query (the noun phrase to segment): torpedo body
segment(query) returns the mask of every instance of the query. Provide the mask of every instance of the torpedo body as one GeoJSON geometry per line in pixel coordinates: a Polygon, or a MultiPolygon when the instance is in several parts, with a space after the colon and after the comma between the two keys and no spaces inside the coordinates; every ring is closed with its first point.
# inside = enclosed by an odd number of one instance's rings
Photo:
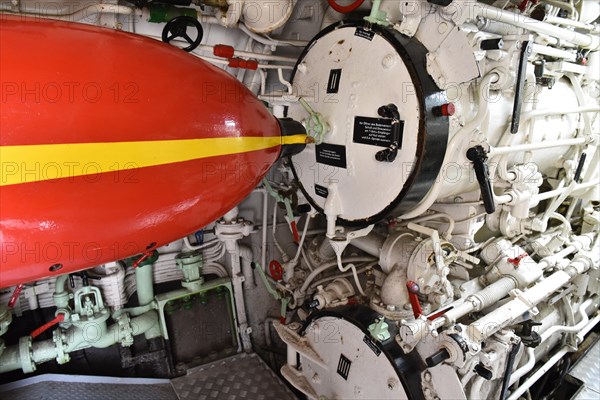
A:
{"type": "Polygon", "coordinates": [[[0,288],[75,271],[149,251],[203,227],[228,211],[249,194],[280,155],[281,148],[280,125],[258,99],[232,76],[208,63],[169,45],[136,35],[85,25],[44,20],[10,18],[3,16],[0,22],[0,76],[1,92],[0,115],[0,288]]]}

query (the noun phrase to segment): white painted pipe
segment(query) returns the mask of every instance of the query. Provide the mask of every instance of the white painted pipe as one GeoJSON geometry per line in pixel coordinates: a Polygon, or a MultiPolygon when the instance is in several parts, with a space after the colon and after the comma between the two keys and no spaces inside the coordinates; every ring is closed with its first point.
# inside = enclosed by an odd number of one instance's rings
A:
{"type": "Polygon", "coordinates": [[[489,285],[480,291],[468,296],[463,303],[450,310],[443,315],[432,322],[434,329],[453,324],[459,319],[473,311],[480,311],[496,303],[500,300],[507,296],[509,292],[517,287],[515,280],[508,277],[504,277],[489,285]]]}
{"type": "MultiPolygon", "coordinates": [[[[558,208],[566,199],[573,191],[578,182],[574,181],[566,187],[565,186],[563,193],[559,196],[554,199],[548,206],[545,211],[541,219],[546,226],[551,215],[553,215],[558,208]]],[[[561,218],[562,216],[557,217],[561,218]]]]}
{"type": "Polygon", "coordinates": [[[494,200],[496,204],[505,204],[509,203],[513,201],[513,197],[509,194],[504,194],[502,195],[494,195],[494,200]]]}
{"type": "MultiPolygon", "coordinates": [[[[559,189],[542,193],[535,196],[537,201],[547,200],[554,197],[561,195],[568,188],[562,188],[564,189],[559,189]]],[[[587,189],[599,187],[600,182],[596,181],[591,181],[582,184],[576,185],[572,192],[572,193],[576,193],[587,189]]]]}
{"type": "Polygon", "coordinates": [[[575,19],[578,19],[578,11],[571,2],[567,1],[557,0],[541,0],[541,2],[549,5],[556,8],[568,11],[575,19]]]}
{"type": "Polygon", "coordinates": [[[594,25],[588,24],[570,19],[557,17],[550,15],[546,15],[544,18],[544,22],[552,24],[562,25],[565,26],[569,26],[585,30],[592,31],[596,29],[594,25]]]}
{"type": "Polygon", "coordinates": [[[262,216],[262,229],[261,233],[262,237],[261,250],[261,267],[265,272],[267,267],[267,260],[267,240],[268,218],[268,207],[269,195],[268,191],[264,188],[262,188],[263,199],[262,210],[263,215],[262,216]]]}
{"type": "MultiPolygon", "coordinates": [[[[573,326],[553,326],[541,334],[541,342],[544,343],[552,336],[557,333],[575,333],[580,331],[588,325],[590,321],[586,310],[598,299],[589,299],[580,305],[579,315],[582,317],[579,323],[573,326]]],[[[527,363],[517,370],[512,373],[509,387],[514,384],[522,377],[534,368],[536,362],[535,351],[533,348],[527,348],[527,363]]],[[[598,304],[596,303],[593,309],[595,312],[598,308],[598,304]]]]}
{"type": "Polygon", "coordinates": [[[591,112],[600,112],[600,107],[596,106],[583,106],[575,108],[566,110],[557,108],[555,109],[539,109],[532,111],[524,113],[523,116],[524,119],[544,117],[554,115],[558,115],[575,114],[591,112]]]}
{"type": "Polygon", "coordinates": [[[447,238],[450,239],[455,226],[455,222],[454,218],[449,215],[445,213],[437,213],[428,215],[414,219],[409,222],[413,223],[418,224],[422,222],[425,222],[437,219],[444,219],[448,222],[448,227],[443,235],[447,238]]]}
{"type": "MultiPolygon", "coordinates": [[[[329,269],[338,266],[337,260],[328,262],[320,266],[310,273],[299,290],[300,293],[304,294],[307,290],[314,279],[319,275],[329,269]]],[[[370,257],[350,257],[341,261],[345,264],[351,263],[370,262],[374,259],[370,257]]]]}
{"type": "Polygon", "coordinates": [[[285,46],[306,47],[309,43],[305,41],[289,40],[278,40],[267,38],[258,34],[253,32],[244,25],[243,24],[239,24],[238,28],[254,40],[262,44],[275,47],[280,46],[285,46]]]}
{"type": "MultiPolygon", "coordinates": [[[[534,384],[558,362],[566,354],[573,350],[567,346],[565,346],[560,350],[545,363],[519,387],[512,393],[508,400],[517,400],[534,384]]],[[[598,315],[588,323],[577,336],[581,342],[585,337],[600,321],[600,315],[598,315]]]]}
{"type": "Polygon", "coordinates": [[[557,253],[545,258],[540,261],[540,266],[545,270],[554,265],[554,263],[550,261],[553,259],[556,260],[560,260],[580,250],[580,248],[574,245],[570,245],[557,253]]]}
{"type": "Polygon", "coordinates": [[[576,259],[570,263],[568,267],[564,270],[560,270],[554,273],[522,293],[517,297],[500,307],[469,325],[468,332],[471,337],[474,341],[481,342],[492,335],[499,330],[507,326],[517,318],[537,305],[573,279],[579,274],[585,272],[590,267],[589,262],[584,259],[576,259]]]}
{"type": "Polygon", "coordinates": [[[250,337],[250,333],[244,295],[243,282],[244,280],[242,271],[240,246],[236,239],[225,240],[225,243],[227,250],[230,255],[232,281],[237,317],[237,321],[239,329],[239,335],[241,339],[240,348],[249,353],[252,349],[252,343],[250,337]]]}
{"type": "Polygon", "coordinates": [[[253,289],[256,285],[252,265],[253,260],[254,262],[254,255],[251,247],[244,245],[239,245],[239,249],[241,261],[242,272],[244,276],[244,289],[253,289]]]}
{"type": "Polygon", "coordinates": [[[278,74],[278,78],[279,82],[285,86],[286,86],[289,95],[293,94],[293,88],[292,84],[288,81],[287,81],[283,75],[283,71],[281,68],[277,70],[278,74]]]}
{"type": "MultiPolygon", "coordinates": [[[[229,60],[227,60],[210,56],[199,56],[193,52],[188,54],[192,54],[208,62],[215,64],[225,65],[229,65],[229,60]]],[[[295,66],[284,66],[268,64],[259,64],[258,69],[281,70],[292,70],[295,66]]],[[[173,40],[176,41],[178,40],[173,40]]]]}
{"type": "Polygon", "coordinates": [[[553,335],[557,333],[574,333],[578,332],[586,326],[589,322],[589,318],[587,313],[587,309],[592,305],[594,310],[598,310],[598,303],[597,305],[598,298],[596,297],[595,299],[591,298],[587,300],[580,305],[579,313],[581,318],[580,322],[573,326],[554,326],[544,332],[541,336],[542,342],[546,341],[549,338],[553,335]],[[594,301],[596,304],[594,305],[594,301]]]}
{"type": "MultiPolygon", "coordinates": [[[[189,53],[210,63],[221,65],[229,65],[229,60],[209,55],[200,55],[195,50],[189,53]]],[[[282,70],[291,70],[295,67],[291,65],[259,64],[257,69],[282,70]]],[[[247,54],[243,57],[253,58],[257,58],[261,53],[240,52],[236,51],[237,55],[247,54]]],[[[212,53],[213,46],[202,45],[198,47],[200,50],[209,51],[212,53]]],[[[141,34],[142,35],[154,39],[158,41],[162,41],[162,37],[150,34],[141,34]]],[[[188,43],[182,39],[175,38],[172,42],[181,43],[188,43]]],[[[262,55],[261,58],[264,61],[274,61],[265,59],[266,55],[262,55]]],[[[289,58],[283,57],[286,62],[290,62],[289,58]]]]}
{"type": "Polygon", "coordinates": [[[568,219],[566,218],[561,214],[555,212],[548,214],[548,219],[552,219],[560,221],[562,225],[562,230],[561,228],[562,234],[566,237],[568,237],[572,231],[572,228],[570,223],[568,219]]]}
{"type": "Polygon", "coordinates": [[[597,35],[579,33],[521,15],[484,4],[479,2],[474,5],[477,15],[496,21],[519,27],[526,30],[547,35],[570,42],[585,48],[596,49],[600,46],[600,40],[597,35]]]}
{"type": "Polygon", "coordinates": [[[568,347],[564,347],[553,356],[534,373],[530,378],[525,381],[523,385],[519,386],[511,395],[507,400],[516,400],[520,398],[520,396],[536,382],[558,362],[563,356],[569,352],[568,347]]]}
{"type": "Polygon", "coordinates": [[[351,245],[375,257],[380,258],[381,250],[385,241],[386,241],[386,237],[380,235],[376,233],[372,233],[366,236],[358,238],[352,240],[351,245]]]}
{"type": "Polygon", "coordinates": [[[527,151],[538,150],[556,147],[571,146],[584,144],[588,141],[584,138],[577,138],[573,139],[568,139],[544,142],[524,144],[518,145],[498,147],[491,147],[489,152],[488,157],[494,157],[500,155],[504,155],[522,151],[527,151]]]}
{"type": "MultiPolygon", "coordinates": [[[[296,58],[280,56],[269,54],[257,53],[259,52],[242,51],[235,49],[234,52],[234,56],[239,57],[249,58],[258,60],[273,61],[277,61],[286,62],[294,64],[298,61],[296,58]]],[[[201,50],[208,51],[212,53],[215,47],[211,45],[204,45],[202,44],[197,47],[201,50]]]]}
{"type": "Polygon", "coordinates": [[[42,17],[48,19],[68,21],[81,21],[93,15],[102,14],[135,15],[140,16],[142,15],[142,11],[138,9],[126,6],[110,4],[96,4],[88,6],[70,13],[63,8],[54,10],[50,8],[42,10],[38,8],[34,9],[27,9],[23,12],[13,12],[9,5],[7,8],[5,3],[0,6],[1,13],[8,13],[17,15],[34,16],[42,17]]]}
{"type": "Polygon", "coordinates": [[[536,361],[535,354],[535,349],[530,347],[529,347],[526,354],[527,358],[527,363],[512,373],[509,385],[509,387],[516,383],[519,379],[532,370],[535,365],[536,361]]]}
{"type": "Polygon", "coordinates": [[[301,251],[302,251],[307,234],[308,228],[312,219],[311,214],[307,214],[306,219],[301,237],[296,254],[291,263],[291,265],[295,266],[298,262],[301,255],[301,251]]]}
{"type": "Polygon", "coordinates": [[[534,43],[532,47],[532,54],[539,54],[546,55],[552,57],[560,58],[568,60],[574,62],[576,61],[577,57],[575,53],[564,50],[559,49],[534,43]]]}

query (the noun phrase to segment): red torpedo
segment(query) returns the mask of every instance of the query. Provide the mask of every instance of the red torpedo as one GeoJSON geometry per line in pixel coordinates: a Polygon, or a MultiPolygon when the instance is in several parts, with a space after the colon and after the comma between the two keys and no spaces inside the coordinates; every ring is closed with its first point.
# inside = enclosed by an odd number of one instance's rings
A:
{"type": "Polygon", "coordinates": [[[0,167],[0,288],[71,272],[146,252],[199,229],[225,213],[245,198],[264,176],[281,152],[281,129],[278,122],[256,97],[232,76],[208,63],[169,45],[136,35],[80,24],[0,16],[0,167]]]}

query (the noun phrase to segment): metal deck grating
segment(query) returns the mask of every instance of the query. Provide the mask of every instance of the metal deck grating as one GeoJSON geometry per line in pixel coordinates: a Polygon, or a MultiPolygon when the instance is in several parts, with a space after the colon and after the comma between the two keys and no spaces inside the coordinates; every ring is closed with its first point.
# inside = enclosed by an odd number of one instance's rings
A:
{"type": "Polygon", "coordinates": [[[271,369],[255,354],[241,354],[191,369],[186,376],[171,380],[103,377],[48,374],[33,377],[0,386],[0,399],[25,400],[104,400],[108,399],[129,400],[241,400],[245,399],[260,400],[297,400],[294,395],[271,369]]]}
{"type": "Polygon", "coordinates": [[[195,368],[189,371],[187,376],[172,380],[172,385],[180,400],[210,400],[214,399],[225,400],[238,400],[242,399],[263,400],[296,400],[294,394],[286,387],[275,373],[255,354],[240,354],[232,357],[195,368]]]}
{"type": "Polygon", "coordinates": [[[177,396],[173,390],[169,380],[139,379],[127,379],[102,377],[46,374],[30,378],[0,386],[0,399],[25,400],[105,400],[109,399],[128,400],[177,400],[177,396]]]}
{"type": "Polygon", "coordinates": [[[600,399],[600,341],[598,341],[577,363],[570,373],[570,375],[584,382],[584,386],[580,392],[576,395],[574,399],[579,400],[596,400],[600,399]]]}

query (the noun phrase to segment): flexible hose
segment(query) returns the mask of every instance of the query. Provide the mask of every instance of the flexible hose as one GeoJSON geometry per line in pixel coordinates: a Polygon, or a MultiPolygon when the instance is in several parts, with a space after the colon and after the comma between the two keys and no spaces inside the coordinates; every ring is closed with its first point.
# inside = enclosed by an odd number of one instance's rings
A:
{"type": "Polygon", "coordinates": [[[331,8],[340,13],[346,14],[355,11],[357,8],[361,6],[364,1],[365,0],[355,0],[352,4],[345,6],[339,5],[336,0],[328,0],[328,2],[331,8]]]}

